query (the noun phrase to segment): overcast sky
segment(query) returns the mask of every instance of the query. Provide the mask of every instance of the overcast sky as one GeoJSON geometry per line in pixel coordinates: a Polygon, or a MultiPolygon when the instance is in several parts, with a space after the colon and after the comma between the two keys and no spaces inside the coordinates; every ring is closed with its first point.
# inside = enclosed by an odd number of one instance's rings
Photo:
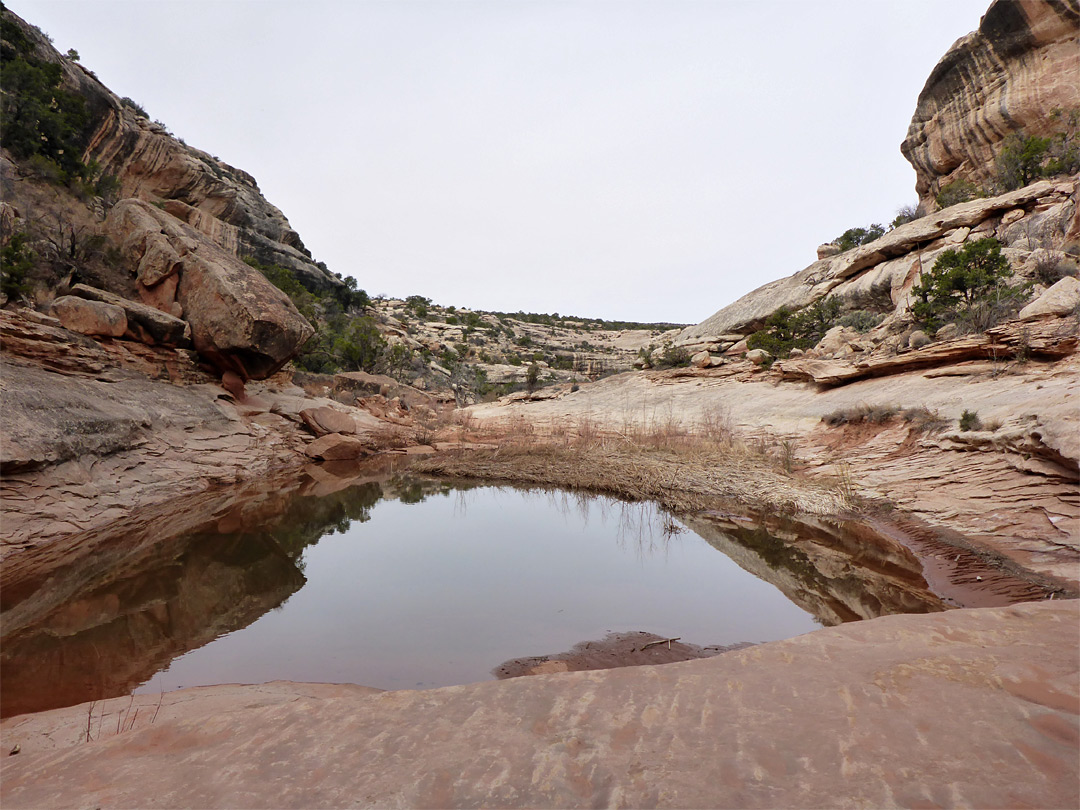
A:
{"type": "Polygon", "coordinates": [[[356,279],[369,293],[401,297],[419,293],[440,303],[492,310],[550,312],[616,319],[696,323],[742,294],[805,267],[815,258],[815,247],[852,226],[890,221],[899,205],[915,203],[914,172],[898,152],[922,85],[951,42],[976,28],[989,0],[719,0],[634,2],[586,0],[289,1],[267,0],[7,0],[8,7],[49,33],[60,51],[72,48],[113,92],[131,97],[183,139],[254,175],[268,199],[283,210],[316,259],[356,279]]]}

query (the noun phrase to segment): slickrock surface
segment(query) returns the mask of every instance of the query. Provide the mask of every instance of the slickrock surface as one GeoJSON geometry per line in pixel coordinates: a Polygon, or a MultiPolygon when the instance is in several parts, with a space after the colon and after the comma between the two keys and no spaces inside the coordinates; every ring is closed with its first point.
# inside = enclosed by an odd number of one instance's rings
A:
{"type": "Polygon", "coordinates": [[[4,807],[650,807],[1076,807],[1080,797],[1077,601],[885,618],[833,628],[708,659],[660,666],[546,675],[433,690],[372,693],[359,687],[281,683],[196,689],[156,696],[112,700],[93,709],[83,706],[10,719],[1,725],[4,749],[22,749],[2,761],[4,807]],[[84,742],[89,716],[92,742],[84,742]]]}
{"type": "Polygon", "coordinates": [[[1080,447],[1080,355],[1053,362],[1017,364],[958,364],[939,369],[915,370],[822,390],[809,383],[783,382],[745,362],[704,370],[684,370],[617,376],[544,401],[484,404],[468,409],[478,423],[530,424],[536,429],[581,424],[625,433],[628,425],[662,425],[671,420],[690,428],[708,421],[724,423],[745,437],[794,442],[794,454],[806,471],[825,475],[844,473],[859,494],[886,499],[937,527],[952,530],[1029,568],[1074,584],[1080,583],[1080,490],[1076,473],[1080,447]],[[950,427],[940,434],[917,434],[900,418],[884,425],[829,428],[820,421],[828,413],[870,404],[903,408],[924,406],[950,421],[950,427]],[[976,411],[985,423],[1002,422],[997,431],[957,431],[956,424],[963,410],[976,411]]]}
{"type": "Polygon", "coordinates": [[[368,407],[381,404],[384,417],[325,397],[313,396],[283,380],[249,384],[242,402],[196,362],[192,352],[125,340],[94,340],[63,329],[57,320],[24,310],[0,313],[4,340],[0,363],[0,389],[5,417],[0,427],[0,460],[4,473],[0,486],[4,514],[0,558],[19,548],[45,543],[122,518],[135,509],[220,485],[261,478],[283,468],[300,466],[308,460],[303,451],[319,432],[306,425],[302,413],[319,413],[337,429],[347,422],[354,441],[374,450],[386,436],[402,434],[409,419],[380,397],[368,407]]]}
{"type": "Polygon", "coordinates": [[[964,242],[994,236],[1008,249],[1005,254],[1016,272],[1030,274],[1032,254],[1043,245],[1060,250],[1080,239],[1080,220],[1077,216],[1077,176],[1057,181],[1040,180],[1022,188],[996,196],[961,203],[896,227],[875,241],[817,261],[793,275],[770,282],[727,305],[698,324],[680,331],[676,343],[693,346],[717,343],[755,331],[780,307],[796,310],[826,296],[835,296],[847,309],[870,308],[902,318],[910,307],[910,290],[920,279],[922,270],[932,268],[942,250],[961,247],[964,242]]]}

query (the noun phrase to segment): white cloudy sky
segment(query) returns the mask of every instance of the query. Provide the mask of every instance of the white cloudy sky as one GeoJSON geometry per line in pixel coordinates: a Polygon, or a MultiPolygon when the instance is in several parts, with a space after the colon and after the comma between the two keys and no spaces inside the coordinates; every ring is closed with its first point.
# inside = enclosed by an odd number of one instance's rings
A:
{"type": "Polygon", "coordinates": [[[371,294],[429,296],[440,304],[652,321],[697,322],[751,289],[797,271],[813,260],[816,246],[855,225],[889,221],[899,206],[915,202],[914,172],[898,152],[925,77],[954,40],[975,28],[989,0],[380,0],[8,0],[9,7],[50,34],[61,52],[73,47],[111,90],[133,98],[188,142],[254,174],[268,199],[283,210],[317,259],[353,277],[371,294]]]}

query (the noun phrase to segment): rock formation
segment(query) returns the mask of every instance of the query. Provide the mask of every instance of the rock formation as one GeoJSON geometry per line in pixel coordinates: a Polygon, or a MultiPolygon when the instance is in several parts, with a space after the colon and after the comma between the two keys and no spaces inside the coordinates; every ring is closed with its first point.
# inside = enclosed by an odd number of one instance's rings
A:
{"type": "Polygon", "coordinates": [[[263,263],[284,265],[313,289],[331,289],[341,286],[340,281],[314,262],[300,238],[280,210],[264,199],[254,177],[200,150],[190,147],[169,133],[164,126],[150,120],[128,100],[122,100],[104,86],[89,69],[60,55],[40,32],[7,9],[4,17],[18,26],[33,44],[37,58],[62,66],[65,87],[83,97],[92,123],[83,162],[97,161],[104,173],[115,176],[119,182],[119,196],[161,203],[169,213],[191,226],[234,257],[252,255],[263,263]]]}
{"type": "Polygon", "coordinates": [[[1045,136],[1058,130],[1061,124],[1050,116],[1055,109],[1064,114],[1080,109],[1080,7],[1075,0],[995,0],[983,17],[977,30],[957,41],[934,68],[920,95],[916,110],[901,150],[917,171],[916,189],[922,205],[933,209],[935,195],[945,185],[957,179],[983,185],[993,178],[995,157],[1005,136],[1020,130],[1028,135],[1045,136]]]}
{"type": "Polygon", "coordinates": [[[299,313],[288,296],[248,266],[166,212],[139,200],[129,199],[115,204],[104,224],[132,274],[136,276],[138,291],[160,309],[182,316],[191,326],[191,338],[196,351],[222,369],[234,371],[245,379],[261,379],[271,375],[296,354],[304,342],[313,334],[313,329],[299,313]]]}
{"type": "Polygon", "coordinates": [[[1062,252],[1080,248],[1080,220],[1077,216],[1078,183],[1076,177],[1056,181],[1044,180],[998,196],[962,203],[897,227],[871,243],[816,261],[792,276],[770,282],[726,306],[702,322],[679,333],[677,344],[694,346],[756,331],[778,308],[799,309],[829,295],[838,297],[845,309],[866,309],[903,315],[908,310],[911,287],[919,281],[922,269],[931,267],[942,251],[985,236],[994,236],[1015,253],[1008,254],[1017,270],[1030,273],[1028,258],[1038,249],[1062,252]]]}

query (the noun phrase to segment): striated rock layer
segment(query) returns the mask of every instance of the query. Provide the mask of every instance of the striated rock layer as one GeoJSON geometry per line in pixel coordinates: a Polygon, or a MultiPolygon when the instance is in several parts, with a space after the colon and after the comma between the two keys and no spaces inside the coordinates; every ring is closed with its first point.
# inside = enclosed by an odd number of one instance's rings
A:
{"type": "Polygon", "coordinates": [[[297,233],[280,210],[265,199],[254,177],[212,155],[187,145],[128,104],[102,84],[89,69],[60,55],[40,32],[7,9],[2,13],[22,30],[35,47],[36,57],[61,65],[66,87],[84,98],[93,124],[83,162],[97,161],[104,173],[114,175],[120,182],[120,196],[162,202],[168,212],[200,232],[233,256],[253,255],[264,263],[276,263],[287,267],[309,287],[328,290],[341,286],[341,282],[316,264],[297,233]]]}
{"type": "Polygon", "coordinates": [[[5,808],[69,806],[150,807],[928,807],[1076,807],[1080,799],[1077,601],[1043,602],[1004,608],[889,617],[832,628],[707,659],[669,665],[545,675],[425,691],[373,692],[362,687],[281,683],[189,689],[163,696],[147,695],[9,719],[0,726],[5,751],[20,745],[20,755],[2,757],[2,797],[5,808]]]}
{"type": "Polygon", "coordinates": [[[917,172],[916,190],[923,204],[932,206],[935,195],[947,183],[962,179],[981,185],[993,178],[994,158],[1002,140],[1016,130],[1041,137],[1055,132],[1062,125],[1049,117],[1054,108],[1066,112],[1080,108],[1080,11],[1076,0],[994,0],[976,31],[958,40],[935,67],[920,94],[917,107],[901,150],[917,172]]]}

